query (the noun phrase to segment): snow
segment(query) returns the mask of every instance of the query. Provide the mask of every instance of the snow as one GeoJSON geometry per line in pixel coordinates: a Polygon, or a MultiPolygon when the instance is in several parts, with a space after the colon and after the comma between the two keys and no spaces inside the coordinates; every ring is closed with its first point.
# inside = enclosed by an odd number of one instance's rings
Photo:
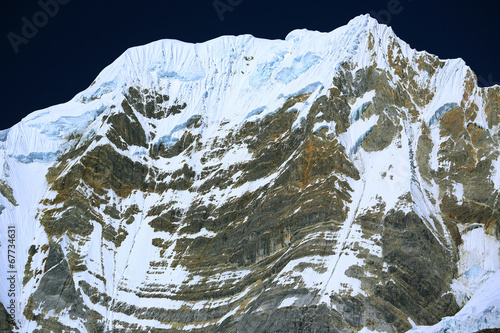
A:
{"type": "Polygon", "coordinates": [[[18,161],[23,163],[44,162],[54,162],[60,154],[61,152],[58,150],[54,152],[32,152],[27,155],[7,155],[10,157],[18,161]]]}
{"type": "Polygon", "coordinates": [[[0,140],[1,142],[5,142],[10,129],[5,129],[7,130],[0,130],[0,140]]]}
{"type": "Polygon", "coordinates": [[[227,271],[222,273],[218,273],[211,276],[207,281],[209,283],[218,282],[222,282],[223,284],[225,280],[240,280],[251,273],[253,273],[249,270],[242,270],[240,271],[227,271]]]}
{"type": "Polygon", "coordinates": [[[278,309],[281,308],[292,306],[298,298],[296,297],[288,297],[282,301],[278,307],[278,309]]]}
{"type": "Polygon", "coordinates": [[[355,102],[350,106],[351,108],[351,116],[350,118],[352,123],[356,121],[360,118],[362,114],[371,103],[373,99],[375,96],[375,90],[372,90],[365,93],[361,96],[357,98],[355,102]]]}
{"type": "Polygon", "coordinates": [[[181,238],[185,238],[192,239],[200,237],[208,238],[212,238],[216,236],[217,234],[213,232],[209,231],[205,228],[203,227],[198,233],[194,234],[187,234],[182,236],[181,238]]]}
{"type": "Polygon", "coordinates": [[[497,287],[500,285],[500,270],[492,275],[482,284],[463,308],[453,317],[446,317],[436,325],[428,327],[422,326],[416,327],[408,332],[417,333],[446,332],[453,333],[474,332],[488,328],[496,328],[500,327],[500,288],[497,287]]]}
{"type": "Polygon", "coordinates": [[[493,170],[490,177],[491,177],[491,182],[492,180],[495,189],[500,189],[500,157],[492,161],[493,170]]]}
{"type": "Polygon", "coordinates": [[[454,108],[458,106],[458,104],[453,102],[451,103],[447,103],[437,109],[434,114],[428,122],[429,127],[430,126],[435,124],[438,123],[445,114],[454,108]]]}
{"type": "Polygon", "coordinates": [[[463,243],[459,246],[460,254],[460,259],[458,267],[459,275],[466,272],[471,268],[475,266],[479,267],[481,270],[490,271],[495,271],[500,269],[500,242],[493,236],[486,234],[482,225],[477,225],[477,227],[469,231],[466,231],[462,236],[463,243]]]}
{"type": "Polygon", "coordinates": [[[223,316],[217,323],[218,324],[220,324],[229,317],[237,313],[238,308],[234,308],[234,309],[223,316]]]}
{"type": "Polygon", "coordinates": [[[427,124],[431,125],[439,121],[443,114],[449,111],[453,107],[460,104],[462,100],[464,92],[464,88],[463,83],[467,75],[468,68],[462,59],[454,59],[446,61],[443,67],[437,69],[437,73],[434,77],[432,83],[433,90],[437,90],[439,88],[440,93],[435,95],[429,104],[426,105],[423,111],[423,118],[427,124]]]}
{"type": "MultiPolygon", "coordinates": [[[[408,158],[409,152],[408,140],[405,133],[401,133],[401,144],[394,142],[382,151],[366,152],[361,148],[352,159],[355,165],[362,174],[365,185],[364,190],[364,194],[360,203],[359,208],[360,212],[372,209],[373,206],[380,204],[379,200],[383,200],[386,204],[386,209],[391,209],[388,207],[395,207],[398,203],[400,197],[410,191],[411,174],[410,171],[410,162],[408,158]]],[[[398,208],[404,211],[409,211],[410,207],[401,206],[398,208]]],[[[353,127],[364,122],[361,120],[350,126],[353,127]]]]}
{"type": "Polygon", "coordinates": [[[353,265],[363,266],[363,260],[357,258],[356,253],[349,248],[355,243],[359,236],[359,231],[352,232],[352,228],[354,224],[354,220],[362,202],[365,193],[366,183],[349,179],[350,186],[353,190],[352,195],[352,200],[349,206],[349,210],[347,218],[337,236],[337,243],[334,250],[335,255],[329,257],[328,269],[326,273],[326,278],[324,286],[321,290],[321,303],[330,304],[331,301],[329,296],[331,292],[339,293],[348,293],[354,296],[358,294],[366,295],[365,291],[361,289],[361,281],[357,279],[349,277],[344,273],[353,265]]]}
{"type": "Polygon", "coordinates": [[[298,78],[301,74],[305,72],[318,63],[321,59],[320,57],[311,52],[308,52],[304,55],[302,55],[293,59],[293,61],[290,67],[286,67],[280,70],[276,75],[276,79],[281,82],[288,83],[298,78]]]}
{"type": "Polygon", "coordinates": [[[361,144],[365,137],[369,134],[373,127],[377,124],[379,117],[378,115],[374,115],[368,119],[360,120],[354,123],[349,127],[347,131],[339,135],[339,140],[345,148],[347,152],[351,155],[357,153],[361,144]]]}
{"type": "Polygon", "coordinates": [[[379,331],[374,331],[369,329],[365,327],[363,328],[359,331],[357,332],[360,333],[379,333],[379,331]]]}
{"type": "Polygon", "coordinates": [[[292,125],[291,129],[293,130],[301,125],[302,121],[306,118],[308,113],[314,102],[320,95],[323,90],[323,85],[315,83],[307,86],[296,93],[300,93],[304,91],[308,91],[314,89],[311,94],[306,101],[302,104],[299,103],[294,106],[299,110],[297,117],[292,125]]]}
{"type": "Polygon", "coordinates": [[[476,224],[467,227],[463,226],[462,235],[462,243],[459,247],[458,278],[453,281],[452,287],[455,297],[458,301],[459,305],[464,305],[481,285],[489,278],[489,276],[500,269],[500,243],[493,236],[487,235],[484,231],[483,226],[476,224]]]}
{"type": "MultiPolygon", "coordinates": [[[[148,119],[137,113],[137,119],[148,135],[155,128],[156,139],[148,138],[150,144],[174,145],[188,130],[195,136],[200,135],[200,146],[208,147],[246,123],[259,120],[280,110],[290,98],[301,96],[301,100],[285,110],[296,115],[292,130],[302,125],[317,99],[329,94],[333,77],[341,71],[345,62],[353,62],[356,67],[350,72],[376,63],[378,69],[388,69],[387,50],[393,40],[400,44],[402,56],[413,60],[418,53],[396,37],[391,29],[364,15],[351,20],[348,25],[328,33],[294,30],[283,40],[262,40],[249,35],[220,37],[204,43],[192,44],[169,40],[162,40],[128,50],[100,73],[92,85],[66,103],[33,112],[12,128],[0,131],[0,152],[1,178],[11,187],[18,207],[0,195],[0,225],[15,225],[18,230],[16,267],[20,297],[16,300],[21,310],[27,305],[31,291],[38,286],[32,278],[22,289],[19,280],[23,275],[30,245],[44,245],[51,241],[59,242],[66,253],[77,248],[89,271],[74,274],[75,285],[84,280],[112,298],[140,307],[150,307],[152,298],[138,297],[138,293],[163,285],[169,286],[155,302],[155,306],[165,309],[178,309],[184,306],[194,309],[214,308],[234,303],[252,291],[251,286],[233,297],[195,302],[182,302],[171,297],[184,285],[194,285],[202,281],[216,285],[237,283],[250,274],[251,270],[215,271],[209,276],[197,276],[173,262],[177,240],[215,237],[216,233],[204,228],[195,234],[156,232],[147,224],[155,217],[146,215],[150,208],[166,202],[183,212],[194,204],[220,206],[234,198],[273,183],[294,154],[269,176],[237,186],[233,184],[224,189],[215,188],[207,196],[198,196],[196,191],[175,191],[170,189],[161,194],[136,191],[122,199],[109,189],[106,197],[122,212],[135,203],[142,209],[129,226],[107,216],[104,222],[115,228],[122,226],[128,234],[119,247],[104,239],[102,224],[92,220],[93,232],[89,237],[70,236],[49,240],[39,222],[42,199],[54,199],[56,193],[48,189],[45,176],[58,157],[72,147],[93,140],[87,150],[111,142],[105,137],[110,125],[103,121],[104,117],[120,109],[128,88],[137,85],[172,97],[163,107],[187,103],[181,113],[161,119],[148,119]],[[161,249],[151,243],[152,238],[162,238],[169,247],[161,249]],[[367,36],[374,35],[376,53],[372,59],[367,36]],[[187,126],[194,117],[200,117],[200,127],[188,129],[187,126]]],[[[355,222],[356,217],[384,201],[386,209],[397,206],[400,196],[410,192],[416,202],[415,207],[398,207],[404,210],[415,209],[435,232],[433,215],[440,208],[431,205],[423,194],[426,189],[438,197],[438,186],[421,185],[413,178],[414,168],[408,154],[416,149],[413,137],[419,131],[406,125],[399,145],[392,144],[380,152],[366,152],[361,147],[362,142],[379,120],[379,116],[360,117],[376,96],[373,89],[351,101],[351,127],[337,137],[362,175],[358,181],[340,176],[353,190],[347,219],[339,232],[312,232],[295,246],[299,247],[316,239],[336,240],[333,256],[311,256],[290,261],[275,277],[274,282],[286,286],[301,286],[320,292],[320,302],[329,304],[331,292],[366,295],[359,280],[347,276],[346,271],[353,265],[363,266],[365,262],[357,257],[357,246],[378,257],[383,254],[377,237],[363,239],[361,226],[355,222]]],[[[464,244],[460,249],[459,277],[454,284],[454,292],[467,302],[461,312],[444,324],[459,326],[471,322],[478,327],[480,320],[496,323],[498,319],[498,268],[498,244],[478,227],[464,234],[464,244]]],[[[166,173],[171,173],[188,163],[198,175],[206,167],[217,166],[209,177],[236,164],[249,161],[254,157],[246,145],[231,143],[224,155],[202,164],[201,159],[210,148],[171,158],[148,159],[146,147],[134,147],[116,151],[134,161],[144,163],[166,173]]],[[[433,125],[453,106],[460,104],[464,89],[461,85],[468,69],[462,60],[448,60],[428,85],[431,92],[440,91],[419,111],[423,122],[433,125]]],[[[141,327],[172,329],[171,325],[113,312],[82,297],[90,308],[103,313],[108,324],[113,320],[137,323],[141,327]]],[[[431,134],[434,145],[430,161],[432,169],[438,169],[439,127],[431,125],[431,134]]],[[[313,133],[327,128],[327,135],[335,134],[335,123],[323,120],[314,124],[313,133]]],[[[81,322],[60,313],[61,322],[85,332],[81,322]]],[[[33,331],[36,327],[18,312],[24,332],[33,331]]],[[[0,235],[0,254],[6,258],[6,237],[4,231],[0,235]]],[[[455,184],[453,190],[460,203],[463,199],[463,184],[455,184]]],[[[0,302],[7,304],[6,286],[0,283],[0,302]]],[[[292,306],[299,298],[289,296],[278,307],[292,306]]],[[[477,121],[485,127],[484,108],[479,99],[480,110],[477,121]]],[[[43,254],[33,256],[33,265],[42,266],[43,254]]],[[[0,279],[6,278],[6,262],[0,262],[0,279]]],[[[191,323],[181,329],[204,328],[206,324],[191,323]]],[[[234,306],[218,323],[242,309],[234,306]]],[[[429,77],[421,73],[414,78],[420,84],[429,77]]],[[[499,187],[498,171],[494,171],[492,181],[499,187]]],[[[197,179],[192,188],[200,187],[204,180],[197,179]]],[[[79,190],[90,196],[91,190],[82,186],[79,190]]],[[[64,171],[63,175],[77,162],[76,158],[64,171]]],[[[241,171],[232,177],[236,181],[243,175],[241,171]]],[[[372,332],[365,327],[361,332],[372,332]]]]}
{"type": "Polygon", "coordinates": [[[453,186],[454,194],[456,196],[458,205],[461,205],[463,201],[463,195],[464,193],[463,184],[459,183],[455,183],[453,186]]]}
{"type": "Polygon", "coordinates": [[[458,332],[474,332],[482,329],[500,327],[500,242],[492,236],[486,234],[482,225],[473,225],[468,227],[462,226],[462,243],[459,247],[458,278],[453,281],[452,290],[458,302],[463,308],[455,315],[451,317],[446,317],[436,325],[428,327],[422,326],[412,329],[410,332],[458,332]]]}
{"type": "Polygon", "coordinates": [[[434,143],[429,158],[429,167],[433,170],[437,170],[440,165],[438,157],[439,148],[441,143],[444,139],[445,138],[441,138],[440,134],[440,130],[437,126],[431,128],[431,133],[430,137],[433,143],[434,143]]]}
{"type": "Polygon", "coordinates": [[[321,131],[323,129],[328,129],[327,134],[331,133],[335,128],[335,123],[333,122],[321,121],[323,122],[318,122],[314,124],[313,133],[317,133],[321,131]]]}

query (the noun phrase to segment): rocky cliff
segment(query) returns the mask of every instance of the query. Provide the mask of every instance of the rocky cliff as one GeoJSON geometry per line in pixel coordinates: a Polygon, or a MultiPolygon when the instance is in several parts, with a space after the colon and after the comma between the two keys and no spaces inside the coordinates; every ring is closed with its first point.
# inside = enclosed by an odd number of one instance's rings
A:
{"type": "Polygon", "coordinates": [[[14,298],[18,332],[389,332],[454,330],[464,332],[500,326],[499,175],[500,86],[478,88],[474,72],[461,60],[440,60],[434,55],[413,50],[388,28],[365,15],[327,34],[297,29],[284,40],[262,40],[251,36],[223,37],[197,45],[165,40],[128,50],[97,77],[90,87],[66,103],[35,112],[10,129],[0,132],[1,280],[14,270],[16,297],[8,296],[9,285],[0,284],[0,300],[5,310],[14,298]],[[8,267],[9,226],[15,226],[16,268],[8,267]]]}

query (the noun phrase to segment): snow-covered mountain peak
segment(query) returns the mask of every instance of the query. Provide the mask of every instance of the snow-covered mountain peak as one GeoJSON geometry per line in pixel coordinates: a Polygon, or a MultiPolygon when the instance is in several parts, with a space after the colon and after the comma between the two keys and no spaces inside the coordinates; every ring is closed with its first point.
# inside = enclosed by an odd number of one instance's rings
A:
{"type": "MultiPolygon", "coordinates": [[[[468,298],[477,303],[497,280],[498,255],[480,253],[486,246],[495,248],[500,238],[499,87],[478,89],[473,72],[459,59],[443,61],[430,54],[413,50],[387,27],[364,14],[328,34],[299,28],[282,40],[264,40],[249,35],[225,36],[195,44],[166,39],[128,50],[100,73],[91,86],[66,103],[34,112],[10,129],[0,132],[0,224],[15,224],[20,231],[17,246],[17,317],[22,333],[39,329],[82,332],[179,331],[221,332],[320,331],[332,328],[347,332],[370,331],[400,332],[417,325],[430,325],[458,312],[462,306],[469,322],[478,330],[487,326],[482,319],[498,322],[500,310],[494,307],[486,316],[469,316],[468,298]],[[484,240],[481,246],[469,245],[475,239],[484,240]]],[[[0,283],[0,303],[9,304],[5,285],[0,283]]],[[[0,249],[6,252],[7,236],[0,232],[0,249]]],[[[1,263],[0,278],[4,279],[10,268],[1,263]]]]}
{"type": "MultiPolygon", "coordinates": [[[[130,48],[100,73],[90,87],[75,96],[71,102],[81,102],[86,103],[98,99],[114,100],[124,95],[129,87],[139,86],[160,91],[167,94],[176,93],[178,99],[188,102],[189,96],[201,95],[210,98],[212,90],[217,92],[217,101],[211,100],[210,105],[217,104],[217,108],[224,107],[220,102],[226,99],[226,94],[239,95],[248,103],[249,111],[255,110],[282,96],[290,96],[311,85],[321,85],[326,88],[331,87],[331,79],[344,63],[351,62],[360,67],[376,63],[379,68],[388,68],[387,53],[397,45],[403,56],[410,59],[415,58],[415,52],[407,44],[396,37],[391,28],[381,24],[367,14],[352,19],[347,25],[326,33],[302,29],[293,31],[283,40],[267,40],[256,38],[250,35],[234,36],[224,36],[202,43],[191,44],[175,40],[161,40],[142,46],[130,48]],[[254,99],[265,91],[266,101],[254,99]],[[370,52],[376,54],[376,59],[370,56],[370,52]]],[[[62,115],[50,108],[36,112],[24,119],[32,123],[47,123],[62,115]]],[[[80,107],[65,104],[63,108],[65,116],[73,116],[73,110],[80,107]]],[[[75,116],[79,116],[79,110],[74,110],[75,116]]]]}
{"type": "Polygon", "coordinates": [[[167,78],[177,80],[181,82],[188,82],[206,79],[206,76],[212,76],[221,71],[223,65],[230,67],[235,71],[248,70],[244,58],[252,58],[257,62],[261,62],[267,57],[277,56],[279,60],[294,59],[309,52],[326,54],[337,53],[343,49],[352,49],[362,35],[366,35],[366,30],[379,24],[367,15],[363,15],[352,20],[345,26],[328,33],[322,33],[304,29],[292,31],[284,40],[267,40],[256,38],[250,35],[234,36],[224,36],[202,43],[191,44],[173,40],[162,40],[138,47],[130,48],[113,63],[100,73],[93,85],[83,93],[90,96],[139,82],[143,84],[155,84],[161,87],[161,80],[167,78]]]}

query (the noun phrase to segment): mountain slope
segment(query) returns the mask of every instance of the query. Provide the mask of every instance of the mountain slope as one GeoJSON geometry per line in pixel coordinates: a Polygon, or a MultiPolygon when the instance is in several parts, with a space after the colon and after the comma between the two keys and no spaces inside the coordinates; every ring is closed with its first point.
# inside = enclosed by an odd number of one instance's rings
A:
{"type": "MultiPolygon", "coordinates": [[[[259,40],[251,36],[223,37],[199,45],[167,40],[128,50],[97,77],[90,87],[65,104],[32,113],[16,126],[0,133],[2,225],[16,225],[16,297],[18,328],[23,332],[75,331],[84,332],[150,331],[155,332],[311,332],[406,331],[416,325],[436,325],[443,317],[468,312],[467,301],[487,294],[499,268],[498,149],[500,87],[478,88],[475,76],[462,60],[442,60],[425,52],[417,52],[395,36],[391,29],[364,15],[327,34],[302,30],[292,31],[284,41],[259,40]]],[[[495,305],[483,315],[468,317],[478,329],[500,326],[499,308],[495,305]]],[[[0,285],[1,304],[10,304],[6,285],[0,285]]],[[[2,255],[7,256],[8,233],[1,232],[2,255]]],[[[8,277],[9,267],[2,262],[0,277],[8,277]]]]}

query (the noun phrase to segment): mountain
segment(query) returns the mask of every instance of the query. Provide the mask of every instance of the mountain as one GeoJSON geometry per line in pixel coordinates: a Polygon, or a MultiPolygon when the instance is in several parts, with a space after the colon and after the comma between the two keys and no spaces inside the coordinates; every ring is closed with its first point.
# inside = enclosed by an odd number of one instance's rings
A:
{"type": "Polygon", "coordinates": [[[32,113],[15,126],[0,132],[0,216],[1,230],[0,300],[3,305],[0,326],[8,330],[11,308],[18,332],[405,332],[469,332],[500,326],[500,209],[499,197],[500,179],[499,142],[500,86],[479,88],[474,73],[461,59],[441,60],[429,53],[416,51],[366,14],[329,33],[295,30],[283,40],[262,40],[249,35],[222,37],[196,45],[167,39],[128,50],[98,76],[91,86],[68,102],[32,113]]]}

